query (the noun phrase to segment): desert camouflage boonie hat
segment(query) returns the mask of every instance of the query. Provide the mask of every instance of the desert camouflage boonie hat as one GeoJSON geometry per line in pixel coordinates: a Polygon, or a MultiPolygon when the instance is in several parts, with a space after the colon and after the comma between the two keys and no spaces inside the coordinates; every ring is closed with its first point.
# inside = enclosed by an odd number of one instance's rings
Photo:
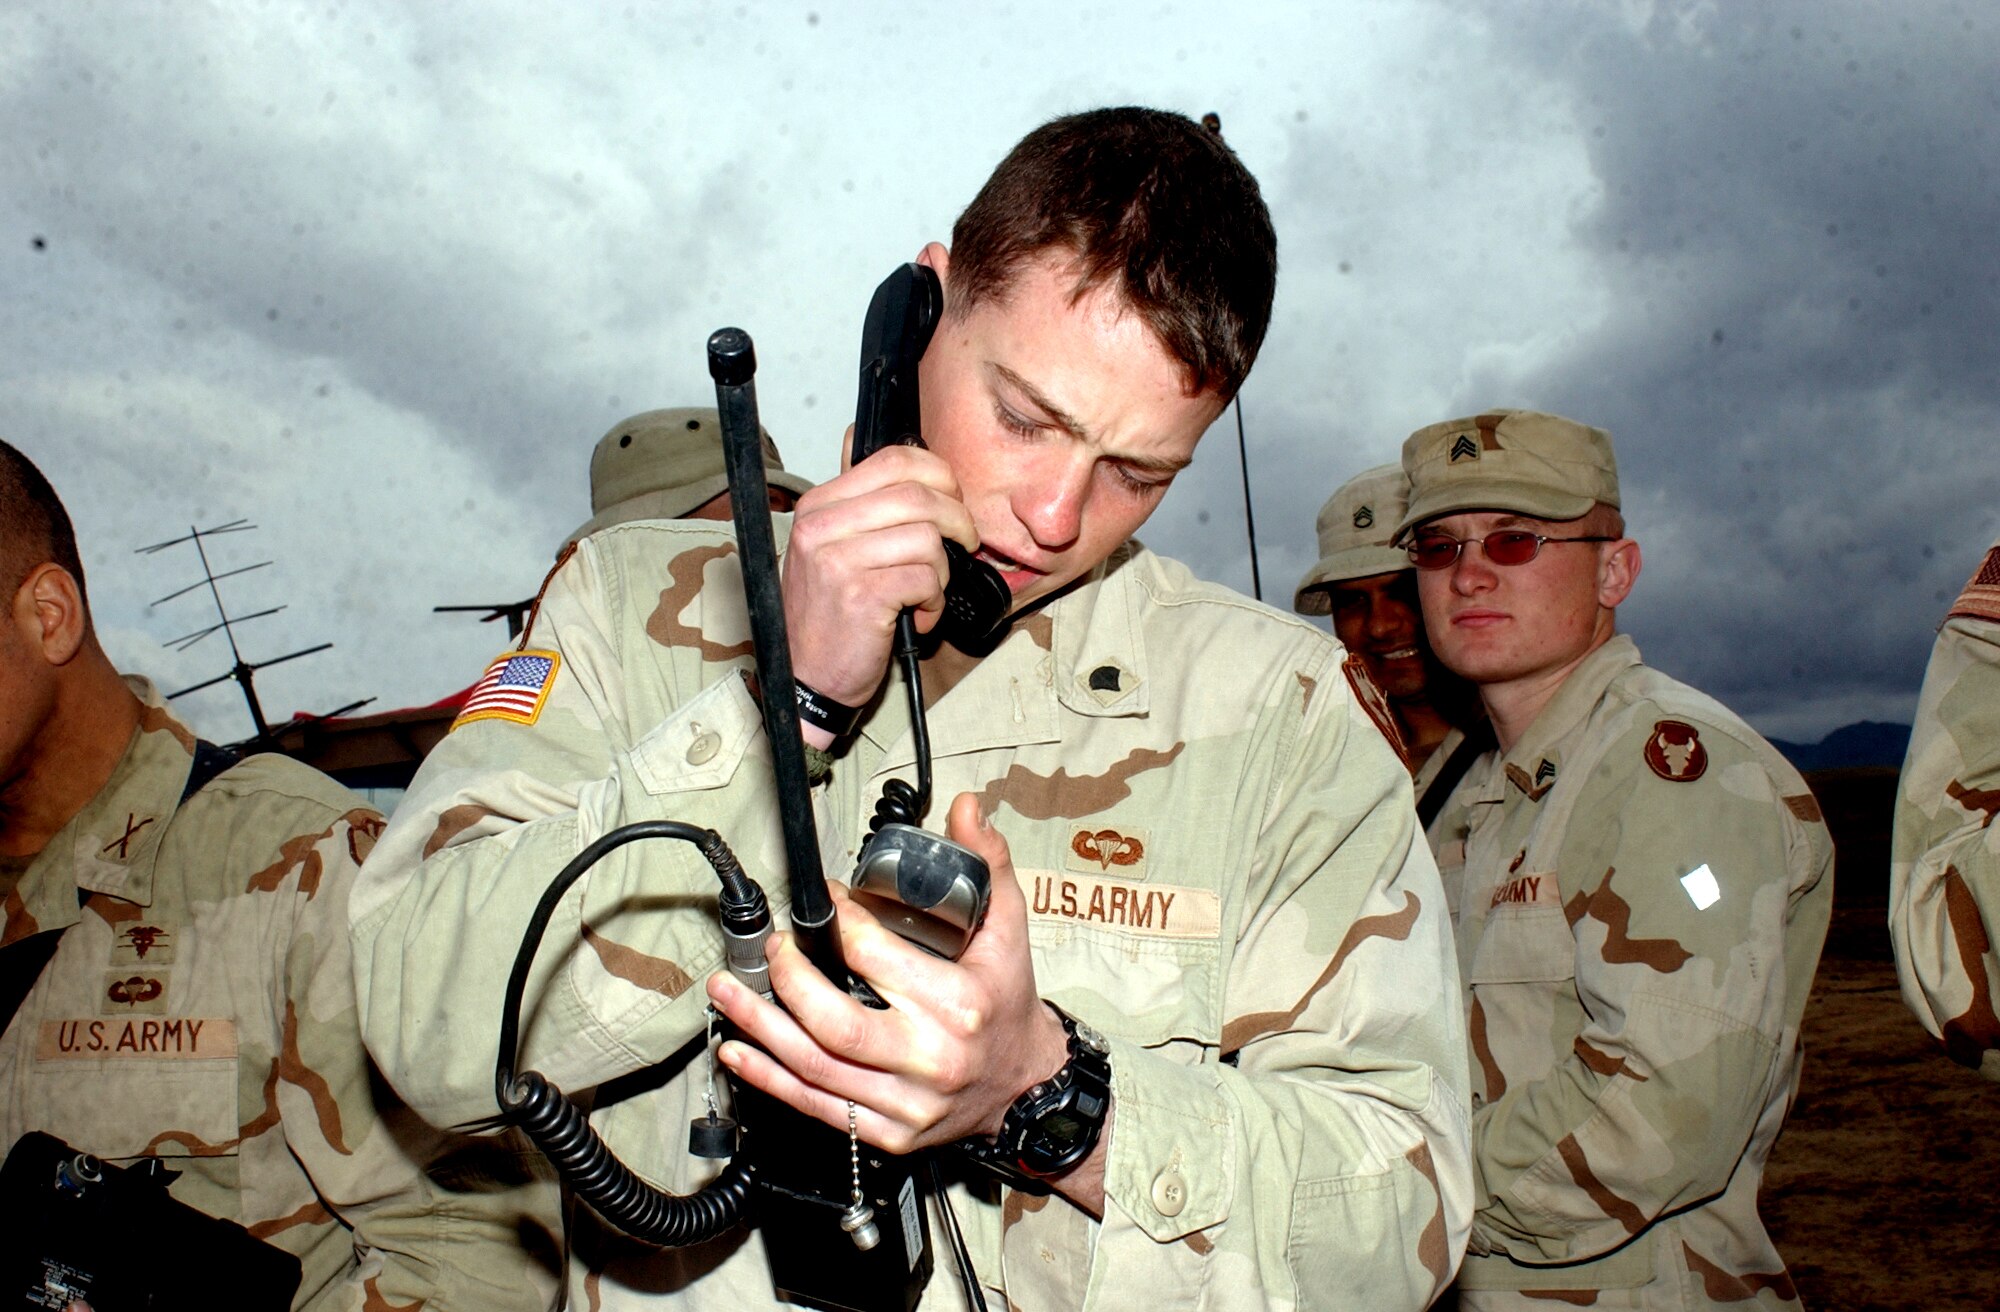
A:
{"type": "Polygon", "coordinates": [[[1553,414],[1518,410],[1498,410],[1419,428],[1404,444],[1402,468],[1410,483],[1410,503],[1394,532],[1397,540],[1426,520],[1463,511],[1505,511],[1555,521],[1578,519],[1599,502],[1615,507],[1620,504],[1616,465],[1609,433],[1553,414]]]}
{"type": "Polygon", "coordinates": [[[1391,464],[1368,469],[1342,485],[1322,507],[1315,521],[1320,557],[1295,590],[1294,610],[1303,615],[1331,614],[1329,584],[1412,568],[1411,561],[1403,550],[1390,545],[1392,535],[1403,516],[1408,498],[1407,482],[1399,465],[1391,464]]]}
{"type": "MultiPolygon", "coordinates": [[[[589,463],[593,516],[568,537],[571,542],[615,524],[641,519],[674,519],[695,510],[728,487],[718,411],[712,408],[683,407],[649,411],[621,421],[599,440],[589,463]]],[[[780,454],[768,432],[762,432],[764,459],[770,484],[801,495],[815,484],[784,470],[780,454]]]]}

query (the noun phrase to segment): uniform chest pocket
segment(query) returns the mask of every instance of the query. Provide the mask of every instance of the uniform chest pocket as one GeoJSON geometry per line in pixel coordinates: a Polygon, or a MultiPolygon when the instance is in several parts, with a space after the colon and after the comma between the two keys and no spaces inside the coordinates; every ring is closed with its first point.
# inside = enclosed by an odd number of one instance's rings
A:
{"type": "Polygon", "coordinates": [[[1038,991],[1057,1006],[1129,1041],[1154,1048],[1179,1040],[1210,1047],[1220,1043],[1220,907],[1217,893],[1203,888],[1110,879],[1062,871],[1018,870],[1029,913],[1029,931],[1038,991]]]}
{"type": "Polygon", "coordinates": [[[1575,939],[1561,906],[1528,904],[1496,905],[1487,914],[1467,972],[1468,985],[1550,983],[1573,980],[1575,973],[1575,939]]]}
{"type": "Polygon", "coordinates": [[[90,1017],[42,1022],[29,1081],[33,1124],[77,1148],[110,1160],[141,1157],[232,1157],[243,1133],[235,1027],[231,1020],[163,1016],[139,1018],[90,1017]]]}
{"type": "Polygon", "coordinates": [[[1468,968],[1466,982],[1473,996],[1473,1044],[1476,1060],[1475,1089],[1483,1076],[1486,1097],[1496,1097],[1508,1086],[1543,1077],[1568,1050],[1576,1022],[1575,941],[1561,907],[1501,903],[1490,908],[1468,968]]]}

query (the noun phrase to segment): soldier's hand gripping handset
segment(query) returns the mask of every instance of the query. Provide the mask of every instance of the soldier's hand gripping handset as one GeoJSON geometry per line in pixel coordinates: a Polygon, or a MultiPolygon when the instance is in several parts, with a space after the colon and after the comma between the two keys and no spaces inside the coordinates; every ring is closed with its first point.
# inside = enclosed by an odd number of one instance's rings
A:
{"type": "MultiPolygon", "coordinates": [[[[1081,1117],[1022,1116],[1010,1140],[1008,1112],[1069,1058],[1076,1042],[1036,992],[1023,900],[1002,839],[965,795],[951,808],[948,842],[914,827],[930,801],[930,758],[921,693],[919,632],[977,648],[1009,608],[1012,593],[998,573],[963,549],[979,545],[948,466],[918,442],[917,362],[942,313],[942,292],[931,268],[916,263],[897,270],[877,291],[864,339],[861,394],[848,472],[801,499],[785,565],[785,608],[808,742],[825,747],[851,728],[861,715],[839,699],[871,700],[894,655],[909,693],[917,785],[892,780],[884,789],[850,892],[834,893],[846,963],[889,1008],[874,1010],[831,982],[784,939],[771,952],[771,977],[782,1011],[724,975],[711,979],[710,996],[754,1044],[725,1043],[721,1059],[748,1083],[831,1125],[855,1125],[864,1140],[898,1153],[967,1139],[980,1146],[973,1155],[1002,1171],[1024,1156],[1012,1150],[1033,1140],[1035,1162],[1071,1166],[1089,1155],[1106,1109],[1102,1090],[1049,1086],[1050,1098],[1094,1100],[1081,1117]],[[1045,1143],[1047,1125],[1075,1122],[1075,1145],[1045,1143]],[[818,639],[845,633],[846,652],[824,653],[818,639]]],[[[1093,1213],[1101,1204],[1096,1186],[1058,1186],[1093,1213]]]]}
{"type": "Polygon", "coordinates": [[[979,537],[949,464],[925,448],[920,433],[918,364],[942,316],[942,293],[935,273],[918,263],[900,266],[874,293],[864,326],[856,418],[844,473],[800,498],[784,563],[784,614],[807,743],[823,749],[851,730],[882,683],[892,657],[922,634],[968,644],[992,632],[1011,605],[1010,591],[995,569],[973,558],[979,537]]]}
{"type": "MultiPolygon", "coordinates": [[[[536,910],[506,991],[495,1095],[597,1212],[631,1234],[669,1246],[703,1241],[747,1219],[785,1236],[768,1247],[778,1294],[808,1303],[862,1309],[913,1307],[932,1269],[927,1232],[911,1166],[860,1149],[852,1104],[846,1124],[827,1116],[832,1132],[753,1088],[737,1089],[744,1150],[721,1175],[693,1196],[675,1197],[645,1183],[616,1160],[573,1105],[536,1072],[514,1070],[520,1010],[528,969],[555,905],[590,865],[624,842],[670,837],[698,845],[722,882],[721,912],[731,974],[740,993],[772,996],[765,950],[771,919],[764,899],[717,834],[667,820],[621,826],[588,846],[551,883],[536,910]]],[[[802,752],[801,722],[827,713],[810,689],[795,684],[764,488],[753,385],[754,352],[746,333],[724,328],[709,341],[748,606],[791,878],[792,946],[823,986],[833,980],[873,1008],[886,1005],[847,969],[821,869],[802,752]]],[[[914,827],[928,803],[930,759],[923,723],[917,614],[908,608],[895,619],[896,650],[910,683],[920,783],[893,781],[885,793],[856,880],[890,925],[936,957],[957,957],[980,927],[987,906],[988,866],[978,854],[914,827]]],[[[878,290],[865,333],[856,458],[894,442],[916,444],[916,364],[935,324],[942,295],[931,272],[909,265],[878,290]]],[[[953,546],[961,581],[941,605],[951,633],[981,636],[1003,619],[1010,594],[1003,580],[953,546]]],[[[689,1148],[698,1155],[729,1158],[738,1148],[736,1124],[712,1112],[692,1125],[689,1148]]],[[[953,1238],[968,1296],[978,1304],[976,1281],[954,1225],[953,1238]]]]}
{"type": "MultiPolygon", "coordinates": [[[[889,780],[877,807],[852,883],[859,900],[899,934],[942,957],[957,959],[987,912],[989,876],[985,861],[964,847],[916,827],[931,798],[931,756],[922,691],[918,610],[906,607],[894,620],[894,655],[903,670],[909,698],[917,781],[889,780]]],[[[942,290],[935,272],[921,264],[903,264],[876,289],[864,326],[857,411],[850,452],[850,469],[890,446],[923,448],[917,367],[942,315],[942,290]]],[[[940,610],[931,619],[931,635],[957,643],[973,643],[992,633],[1012,603],[1010,589],[994,568],[972,557],[959,543],[943,538],[947,569],[940,610]]],[[[801,684],[799,707],[808,724],[813,722],[814,700],[801,684]]]]}

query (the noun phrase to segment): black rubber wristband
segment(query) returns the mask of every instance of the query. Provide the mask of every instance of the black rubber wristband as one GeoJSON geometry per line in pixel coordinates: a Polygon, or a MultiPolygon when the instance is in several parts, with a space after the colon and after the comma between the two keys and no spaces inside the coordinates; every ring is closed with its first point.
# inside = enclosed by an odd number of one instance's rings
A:
{"type": "Polygon", "coordinates": [[[839,737],[844,737],[852,733],[858,725],[863,713],[863,708],[851,706],[838,702],[795,680],[797,708],[800,720],[839,737]]]}

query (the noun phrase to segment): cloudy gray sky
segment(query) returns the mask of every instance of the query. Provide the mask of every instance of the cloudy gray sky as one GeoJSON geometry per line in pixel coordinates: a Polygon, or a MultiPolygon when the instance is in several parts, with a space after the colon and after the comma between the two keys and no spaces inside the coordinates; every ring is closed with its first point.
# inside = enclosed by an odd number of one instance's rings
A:
{"type": "MultiPolygon", "coordinates": [[[[199,577],[191,552],[132,553],[193,526],[249,517],[261,528],[214,543],[218,568],[277,561],[222,588],[237,613],[289,604],[243,633],[252,661],[331,639],[335,650],[270,669],[259,686],[276,716],[376,696],[376,709],[430,700],[471,680],[505,634],[431,606],[527,596],[565,533],[588,515],[587,452],[600,433],[633,410],[712,400],[701,345],[724,322],[757,337],[764,418],[796,469],[828,477],[851,409],[855,336],[872,285],[949,223],[1010,143],[1053,113],[1123,101],[1215,112],[1269,197],[1282,244],[1277,318],[1244,396],[1266,596],[1283,602],[1312,557],[1312,515],[1334,485],[1436,419],[1506,404],[1553,409],[1612,429],[1647,570],[1623,618],[1654,663],[1719,695],[1773,735],[1811,739],[1851,719],[1907,717],[1937,617],[2000,527],[1996,85],[2000,15],[1981,4],[1775,3],[1176,5],[762,3],[749,5],[11,3],[0,12],[0,429],[45,467],[77,519],[99,624],[116,659],[177,689],[228,667],[220,636],[179,654],[161,644],[210,621],[199,596],[146,605],[199,577]]],[[[1207,576],[1249,588],[1232,422],[1226,419],[1143,536],[1207,576]]],[[[248,731],[240,697],[224,686],[177,703],[211,737],[248,731]]]]}

